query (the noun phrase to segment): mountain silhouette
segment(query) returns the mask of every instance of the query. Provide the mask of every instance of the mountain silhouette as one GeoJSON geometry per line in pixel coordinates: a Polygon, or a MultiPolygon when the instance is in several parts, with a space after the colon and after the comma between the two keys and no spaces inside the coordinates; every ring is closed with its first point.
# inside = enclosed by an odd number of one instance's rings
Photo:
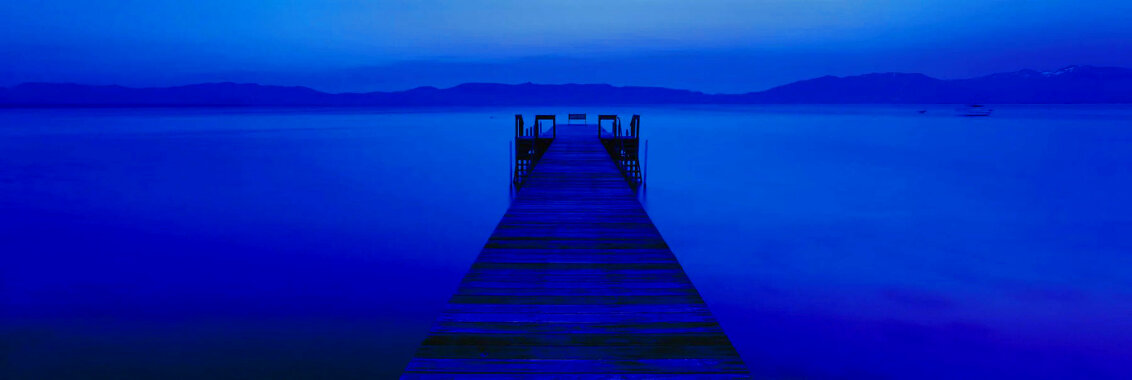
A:
{"type": "Polygon", "coordinates": [[[1111,67],[1069,66],[1059,70],[1047,72],[1024,70],[965,79],[943,80],[916,73],[879,73],[842,77],[828,76],[799,81],[762,91],[739,94],[707,94],[695,91],[654,87],[616,86],[605,84],[519,84],[469,83],[447,88],[421,87],[403,91],[356,93],[327,93],[304,87],[227,83],[210,83],[171,87],[139,88],[52,83],[27,83],[0,89],[0,107],[51,107],[68,106],[115,107],[138,106],[485,106],[679,104],[846,104],[1029,103],[1037,104],[1132,103],[1132,69],[1111,67]]]}

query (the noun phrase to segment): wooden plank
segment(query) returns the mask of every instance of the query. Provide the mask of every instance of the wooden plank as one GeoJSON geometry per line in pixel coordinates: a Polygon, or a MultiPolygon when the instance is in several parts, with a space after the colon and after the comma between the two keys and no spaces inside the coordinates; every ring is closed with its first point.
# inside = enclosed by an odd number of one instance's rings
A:
{"type": "MultiPolygon", "coordinates": [[[[728,359],[734,357],[734,349],[729,345],[722,344],[706,345],[697,345],[677,344],[662,346],[611,345],[603,346],[572,346],[538,345],[533,347],[512,345],[505,345],[487,350],[481,345],[426,345],[417,351],[416,357],[432,359],[580,359],[599,360],[682,359],[692,358],[703,359],[728,359]]],[[[633,330],[633,334],[641,333],[633,330]]]]}
{"type": "Polygon", "coordinates": [[[535,313],[540,315],[557,314],[582,314],[589,313],[605,315],[616,314],[645,314],[668,313],[697,313],[702,312],[707,313],[708,309],[704,303],[690,304],[637,305],[499,305],[467,304],[449,304],[446,310],[464,312],[503,313],[512,313],[516,314],[535,313]]]}
{"type": "Polygon", "coordinates": [[[666,333],[697,334],[716,333],[722,331],[718,325],[708,320],[698,321],[631,323],[622,321],[610,322],[576,322],[572,323],[562,322],[469,322],[465,321],[439,322],[434,326],[433,332],[437,334],[550,334],[554,333],[563,334],[594,334],[598,333],[613,334],[651,334],[666,333]]]}
{"type": "MultiPolygon", "coordinates": [[[[488,379],[493,380],[516,380],[547,379],[547,373],[529,373],[525,374],[505,373],[461,373],[456,375],[444,373],[414,373],[403,374],[402,379],[411,380],[438,380],[458,378],[472,380],[488,379]]],[[[661,374],[657,373],[643,374],[622,373],[616,375],[615,379],[624,380],[655,380],[688,379],[690,375],[682,374],[661,374]]],[[[605,380],[610,379],[610,374],[555,374],[550,378],[558,380],[605,380]]],[[[694,379],[705,380],[725,380],[746,379],[751,378],[745,374],[702,374],[694,374],[694,379]]]]}
{"type": "Polygon", "coordinates": [[[414,358],[407,368],[407,372],[424,372],[458,374],[463,373],[570,373],[598,374],[651,373],[685,374],[689,375],[731,373],[747,373],[744,363],[740,359],[699,358],[665,359],[612,360],[558,359],[450,359],[414,358]]]}
{"type": "MultiPolygon", "coordinates": [[[[574,314],[568,313],[552,314],[530,313],[471,313],[449,312],[439,316],[439,321],[448,322],[484,322],[531,323],[633,323],[644,324],[648,323],[715,322],[709,312],[697,313],[613,314],[578,313],[574,314]]],[[[592,305],[577,305],[581,306],[594,306],[592,305]]],[[[525,306],[533,304],[521,304],[525,306]]]]}
{"type": "Polygon", "coordinates": [[[638,379],[660,379],[678,377],[717,379],[747,378],[747,369],[591,128],[563,125],[529,176],[513,202],[404,373],[403,379],[463,378],[478,379],[554,378],[581,379],[607,378],[638,379]]]}

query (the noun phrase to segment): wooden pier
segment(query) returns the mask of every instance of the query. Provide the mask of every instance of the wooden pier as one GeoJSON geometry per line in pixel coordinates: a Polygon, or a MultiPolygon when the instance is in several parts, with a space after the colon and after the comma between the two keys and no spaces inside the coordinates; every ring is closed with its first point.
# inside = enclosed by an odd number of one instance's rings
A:
{"type": "MultiPolygon", "coordinates": [[[[632,171],[640,167],[626,169],[609,145],[625,146],[625,141],[608,141],[618,135],[619,120],[612,131],[594,133],[593,124],[554,126],[552,131],[542,132],[537,123],[528,133],[519,116],[516,120],[516,161],[527,159],[516,197],[404,373],[402,379],[437,379],[594,378],[647,379],[686,377],[717,379],[748,378],[746,367],[637,199],[632,171]],[[529,138],[528,149],[518,146],[529,138]]],[[[637,139],[640,119],[633,118],[630,137],[637,139]]]]}

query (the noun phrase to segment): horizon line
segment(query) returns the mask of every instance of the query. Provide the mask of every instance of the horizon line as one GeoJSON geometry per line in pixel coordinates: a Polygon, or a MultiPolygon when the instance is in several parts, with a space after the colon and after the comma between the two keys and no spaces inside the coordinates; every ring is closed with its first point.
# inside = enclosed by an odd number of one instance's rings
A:
{"type": "Polygon", "coordinates": [[[877,75],[895,74],[904,75],[917,75],[940,81],[957,81],[982,78],[999,74],[1030,72],[1042,74],[1054,73],[1076,68],[1091,68],[1132,70],[1132,68],[1117,66],[1100,66],[1084,64],[1065,65],[1054,71],[1041,71],[1030,69],[1023,69],[1012,71],[997,72],[964,78],[944,79],[917,72],[871,72],[844,76],[828,75],[812,77],[791,81],[759,90],[754,90],[743,92],[708,92],[686,88],[667,87],[663,86],[623,85],[595,82],[588,83],[568,82],[564,83],[534,82],[529,81],[517,83],[513,82],[489,82],[475,81],[463,82],[447,87],[439,87],[431,85],[424,85],[398,90],[351,91],[335,92],[327,91],[304,85],[288,85],[253,82],[217,81],[195,82],[175,85],[159,86],[130,86],[118,84],[93,84],[70,81],[57,82],[47,81],[30,81],[22,82],[9,86],[0,87],[0,89],[12,89],[20,86],[41,84],[52,85],[70,85],[92,87],[115,87],[127,89],[165,89],[206,85],[233,85],[304,89],[328,95],[358,95],[382,93],[389,94],[425,89],[447,90],[469,85],[497,85],[518,86],[525,85],[548,86],[566,86],[570,85],[585,86],[607,86],[617,88],[637,88],[660,89],[698,93],[706,95],[743,95],[764,92],[777,88],[797,83],[825,78],[837,78],[841,79],[877,75]]]}

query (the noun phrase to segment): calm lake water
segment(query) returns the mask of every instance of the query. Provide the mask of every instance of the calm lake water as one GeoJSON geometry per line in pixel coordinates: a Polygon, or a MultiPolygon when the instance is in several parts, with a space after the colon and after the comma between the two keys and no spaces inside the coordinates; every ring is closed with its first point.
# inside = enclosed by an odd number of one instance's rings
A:
{"type": "Polygon", "coordinates": [[[990,118],[957,118],[949,106],[905,107],[849,106],[605,108],[567,107],[548,109],[174,109],[0,110],[0,377],[7,379],[390,378],[399,374],[508,206],[508,147],[514,113],[641,113],[643,137],[650,141],[645,206],[754,374],[773,378],[1119,378],[1132,372],[1132,141],[1132,108],[1091,106],[1003,106],[990,118]]]}

